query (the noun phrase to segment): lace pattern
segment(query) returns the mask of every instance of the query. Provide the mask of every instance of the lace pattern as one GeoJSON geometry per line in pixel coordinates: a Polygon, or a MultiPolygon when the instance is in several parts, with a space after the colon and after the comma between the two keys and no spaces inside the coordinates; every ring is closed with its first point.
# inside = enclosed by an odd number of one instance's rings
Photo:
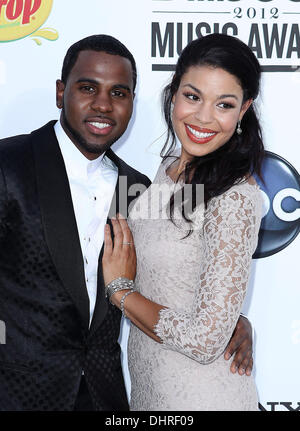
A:
{"type": "MultiPolygon", "coordinates": [[[[180,228],[168,220],[152,220],[147,218],[150,203],[157,206],[158,199],[149,199],[156,188],[151,186],[137,201],[130,214],[128,221],[133,233],[137,252],[137,266],[136,287],[146,297],[169,308],[162,309],[154,332],[162,339],[162,345],[155,342],[135,327],[131,326],[128,349],[128,356],[132,390],[131,410],[257,410],[257,398],[253,377],[234,375],[229,371],[230,364],[224,359],[222,354],[231,336],[239,316],[246,293],[251,264],[252,255],[256,248],[261,216],[261,197],[258,186],[245,182],[234,186],[225,193],[210,200],[202,221],[202,227],[183,239],[186,227],[184,222],[180,228]],[[134,216],[138,207],[140,218],[134,216]]],[[[154,184],[167,183],[171,185],[172,181],[166,174],[167,163],[160,166],[154,184]]]]}
{"type": "MultiPolygon", "coordinates": [[[[214,361],[224,350],[232,334],[239,316],[246,292],[252,255],[255,250],[257,242],[257,220],[260,219],[253,201],[245,192],[245,185],[239,185],[211,201],[206,215],[203,227],[204,260],[199,285],[195,287],[195,292],[192,310],[188,312],[181,312],[168,308],[161,310],[160,317],[155,329],[156,334],[161,338],[165,347],[178,351],[204,364],[214,361]]],[[[255,186],[248,185],[247,189],[255,186]]]]}

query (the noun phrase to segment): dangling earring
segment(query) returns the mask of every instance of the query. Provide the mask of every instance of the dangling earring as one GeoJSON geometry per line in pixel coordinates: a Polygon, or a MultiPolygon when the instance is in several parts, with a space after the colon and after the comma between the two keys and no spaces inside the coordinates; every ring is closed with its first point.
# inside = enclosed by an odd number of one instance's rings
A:
{"type": "Polygon", "coordinates": [[[241,125],[241,121],[238,121],[237,127],[236,131],[238,135],[241,135],[242,133],[241,125]]]}

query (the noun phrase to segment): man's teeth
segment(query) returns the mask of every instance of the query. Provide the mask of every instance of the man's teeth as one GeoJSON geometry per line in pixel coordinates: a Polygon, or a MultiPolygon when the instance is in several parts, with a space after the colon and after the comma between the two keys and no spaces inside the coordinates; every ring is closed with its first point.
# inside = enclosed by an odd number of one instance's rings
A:
{"type": "Polygon", "coordinates": [[[210,133],[200,132],[194,129],[189,126],[187,126],[187,127],[193,135],[194,135],[198,138],[206,138],[212,136],[216,134],[215,132],[210,133]]]}
{"type": "Polygon", "coordinates": [[[88,123],[100,129],[103,129],[111,126],[110,124],[106,123],[92,122],[90,122],[88,123]]]}

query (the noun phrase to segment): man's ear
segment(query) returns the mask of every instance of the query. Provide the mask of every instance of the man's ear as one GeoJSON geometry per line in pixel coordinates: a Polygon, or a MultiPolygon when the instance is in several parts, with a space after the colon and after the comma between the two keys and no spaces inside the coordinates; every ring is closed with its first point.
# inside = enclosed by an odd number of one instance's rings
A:
{"type": "Polygon", "coordinates": [[[239,121],[241,121],[244,115],[251,105],[253,101],[253,99],[249,99],[245,101],[242,106],[241,109],[239,117],[239,121]]]}
{"type": "Polygon", "coordinates": [[[65,88],[65,84],[60,80],[58,79],[56,82],[56,104],[59,109],[61,109],[63,106],[63,97],[65,88]]]}

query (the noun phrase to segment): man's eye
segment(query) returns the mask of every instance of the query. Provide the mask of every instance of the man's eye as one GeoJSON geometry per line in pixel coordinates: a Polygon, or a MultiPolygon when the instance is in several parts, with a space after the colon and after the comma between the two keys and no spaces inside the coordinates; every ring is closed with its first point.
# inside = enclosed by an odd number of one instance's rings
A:
{"type": "Polygon", "coordinates": [[[125,95],[125,93],[123,91],[119,90],[113,90],[112,93],[113,96],[122,97],[126,96],[125,95]]]}
{"type": "Polygon", "coordinates": [[[80,89],[82,91],[88,93],[92,93],[94,92],[94,88],[92,86],[86,85],[85,86],[81,86],[80,89]]]}

